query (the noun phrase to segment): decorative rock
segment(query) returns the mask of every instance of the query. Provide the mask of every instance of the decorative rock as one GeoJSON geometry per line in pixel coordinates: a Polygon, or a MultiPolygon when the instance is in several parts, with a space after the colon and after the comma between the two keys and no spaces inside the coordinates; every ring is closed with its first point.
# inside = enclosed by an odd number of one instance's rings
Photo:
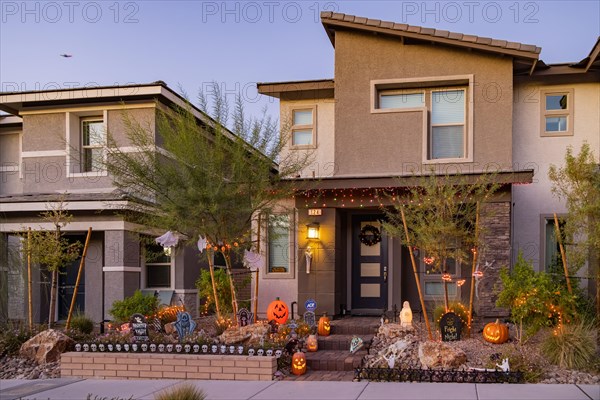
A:
{"type": "Polygon", "coordinates": [[[60,357],[60,354],[66,351],[74,345],[74,341],[63,333],[52,329],[49,329],[41,332],[21,345],[20,355],[31,360],[35,360],[39,364],[49,363],[58,361],[60,357]]]}
{"type": "Polygon", "coordinates": [[[460,349],[452,347],[440,342],[424,342],[419,345],[418,353],[420,361],[423,367],[431,368],[438,367],[447,367],[456,368],[466,363],[467,359],[465,352],[460,349]]]}
{"type": "Polygon", "coordinates": [[[176,329],[174,325],[174,322],[171,322],[164,325],[164,330],[166,334],[167,335],[171,335],[174,333],[176,333],[176,329]]]}
{"type": "Polygon", "coordinates": [[[261,339],[263,342],[268,333],[270,328],[268,324],[257,322],[258,323],[245,326],[240,328],[232,327],[228,328],[223,334],[218,337],[220,343],[228,345],[234,344],[257,345],[261,344],[261,339]]]}

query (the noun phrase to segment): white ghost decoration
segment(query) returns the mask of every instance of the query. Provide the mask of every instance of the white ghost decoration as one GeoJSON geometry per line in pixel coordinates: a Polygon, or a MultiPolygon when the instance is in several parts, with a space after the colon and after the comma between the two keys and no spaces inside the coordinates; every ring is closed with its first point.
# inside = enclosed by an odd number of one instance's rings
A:
{"type": "Polygon", "coordinates": [[[206,248],[207,242],[207,241],[205,237],[200,236],[198,241],[197,244],[198,248],[201,254],[206,248]]]}
{"type": "Polygon", "coordinates": [[[174,247],[178,244],[179,238],[174,234],[170,231],[167,231],[166,233],[159,237],[155,239],[155,242],[164,247],[174,247]]]}

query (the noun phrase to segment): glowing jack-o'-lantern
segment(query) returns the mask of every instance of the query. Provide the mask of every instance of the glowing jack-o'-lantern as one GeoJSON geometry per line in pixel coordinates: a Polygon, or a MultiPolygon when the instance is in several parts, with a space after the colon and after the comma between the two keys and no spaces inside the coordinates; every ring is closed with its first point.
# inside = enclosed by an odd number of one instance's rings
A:
{"type": "Polygon", "coordinates": [[[308,352],[316,352],[318,349],[318,341],[316,335],[309,335],[306,341],[306,347],[308,352]]]}
{"type": "Polygon", "coordinates": [[[504,324],[500,323],[497,319],[496,322],[488,323],[484,328],[483,332],[483,336],[485,340],[491,343],[499,344],[503,343],[507,341],[509,336],[508,331],[508,327],[504,324]]]}
{"type": "Polygon", "coordinates": [[[330,324],[330,320],[326,313],[319,319],[318,325],[318,329],[317,331],[319,335],[324,336],[329,336],[331,328],[330,324]]]}
{"type": "Polygon", "coordinates": [[[282,301],[277,296],[276,300],[270,303],[267,309],[267,317],[269,321],[273,320],[279,324],[284,324],[288,320],[289,312],[287,304],[282,301]]]}
{"type": "Polygon", "coordinates": [[[293,355],[292,359],[291,368],[291,372],[295,375],[301,375],[305,373],[307,367],[305,354],[302,352],[297,352],[293,355]]]}

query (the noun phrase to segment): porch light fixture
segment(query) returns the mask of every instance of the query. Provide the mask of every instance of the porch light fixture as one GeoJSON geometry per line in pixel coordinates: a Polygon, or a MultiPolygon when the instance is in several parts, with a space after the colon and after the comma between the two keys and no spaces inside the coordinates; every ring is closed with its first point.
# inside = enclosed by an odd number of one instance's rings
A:
{"type": "Polygon", "coordinates": [[[319,238],[319,227],[320,227],[319,223],[314,222],[316,223],[311,223],[306,225],[307,227],[307,239],[312,240],[318,240],[319,238]]]}

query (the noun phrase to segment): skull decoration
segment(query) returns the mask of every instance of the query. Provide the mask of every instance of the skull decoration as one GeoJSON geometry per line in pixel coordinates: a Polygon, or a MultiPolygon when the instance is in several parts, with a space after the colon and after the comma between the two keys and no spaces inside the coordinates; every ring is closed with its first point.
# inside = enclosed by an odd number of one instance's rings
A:
{"type": "Polygon", "coordinates": [[[88,344],[84,344],[83,347],[83,351],[88,352],[89,350],[89,346],[88,344]]]}
{"type": "Polygon", "coordinates": [[[191,348],[192,348],[190,344],[186,344],[185,346],[184,344],[184,349],[185,353],[189,353],[191,352],[191,348]]]}
{"type": "Polygon", "coordinates": [[[193,345],[193,352],[195,353],[199,353],[200,347],[198,344],[194,344],[196,345],[193,345]]]}
{"type": "Polygon", "coordinates": [[[167,344],[166,349],[167,347],[167,352],[171,353],[172,351],[173,353],[173,345],[171,344],[167,344]]]}
{"type": "Polygon", "coordinates": [[[266,352],[267,357],[268,356],[272,356],[273,355],[273,351],[272,349],[268,349],[266,352]]]}
{"type": "Polygon", "coordinates": [[[229,352],[230,354],[234,354],[235,352],[235,346],[231,345],[230,347],[229,345],[229,352]]]}
{"type": "Polygon", "coordinates": [[[116,344],[115,347],[116,351],[120,352],[122,349],[122,348],[121,344],[116,344]]]}
{"type": "Polygon", "coordinates": [[[104,352],[105,350],[105,346],[104,344],[100,344],[99,343],[98,348],[100,352],[104,352]]]}
{"type": "Polygon", "coordinates": [[[95,352],[97,351],[97,345],[95,344],[91,344],[91,346],[90,346],[92,351],[95,352]]]}
{"type": "Polygon", "coordinates": [[[262,349],[258,349],[257,354],[259,356],[263,356],[264,354],[264,350],[262,349]]]}
{"type": "Polygon", "coordinates": [[[250,356],[254,356],[255,354],[255,349],[251,348],[249,349],[248,350],[248,355],[250,356]]]}
{"type": "Polygon", "coordinates": [[[244,348],[244,347],[240,345],[237,350],[238,350],[238,354],[241,355],[243,354],[244,348]]]}
{"type": "Polygon", "coordinates": [[[183,346],[180,344],[178,344],[174,347],[176,348],[176,352],[179,353],[182,351],[183,346]]]}
{"type": "Polygon", "coordinates": [[[137,352],[138,350],[138,345],[134,343],[134,344],[131,345],[132,350],[133,352],[137,352]]]}
{"type": "Polygon", "coordinates": [[[108,344],[107,347],[109,352],[113,352],[114,351],[114,347],[113,344],[108,344]]]}
{"type": "Polygon", "coordinates": [[[161,353],[165,351],[165,345],[163,344],[159,344],[158,347],[160,353],[161,351],[161,353]]]}
{"type": "Polygon", "coordinates": [[[130,348],[129,344],[124,344],[123,347],[125,352],[127,352],[131,349],[130,348]]]}
{"type": "Polygon", "coordinates": [[[148,350],[148,345],[144,343],[145,344],[141,344],[141,349],[143,352],[147,352],[148,350]]]}
{"type": "Polygon", "coordinates": [[[211,352],[214,354],[216,354],[218,349],[218,346],[216,345],[212,345],[211,348],[211,352]]]}
{"type": "Polygon", "coordinates": [[[77,343],[75,346],[75,350],[78,352],[79,352],[83,349],[82,348],[81,344],[77,343]]]}
{"type": "Polygon", "coordinates": [[[220,348],[220,352],[221,354],[225,354],[227,351],[227,347],[225,345],[221,345],[220,348]]]}
{"type": "Polygon", "coordinates": [[[151,344],[150,345],[150,351],[152,352],[156,352],[157,348],[157,345],[153,343],[151,344]]]}
{"type": "Polygon", "coordinates": [[[208,351],[208,345],[202,345],[201,350],[202,348],[202,353],[207,353],[208,351]]]}
{"type": "Polygon", "coordinates": [[[283,350],[279,349],[275,351],[275,354],[276,358],[280,358],[282,354],[282,351],[283,350]]]}

